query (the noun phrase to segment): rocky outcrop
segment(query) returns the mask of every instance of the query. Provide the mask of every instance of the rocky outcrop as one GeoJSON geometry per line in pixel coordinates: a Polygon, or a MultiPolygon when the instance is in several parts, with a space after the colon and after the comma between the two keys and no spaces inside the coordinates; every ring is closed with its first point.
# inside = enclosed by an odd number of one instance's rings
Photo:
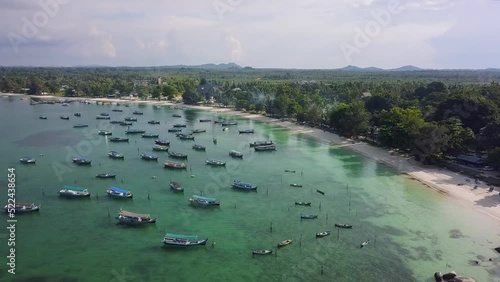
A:
{"type": "Polygon", "coordinates": [[[438,282],[443,282],[441,281],[448,282],[475,282],[475,280],[471,278],[460,276],[457,275],[456,272],[453,271],[442,275],[441,272],[436,272],[434,275],[435,281],[438,282]]]}

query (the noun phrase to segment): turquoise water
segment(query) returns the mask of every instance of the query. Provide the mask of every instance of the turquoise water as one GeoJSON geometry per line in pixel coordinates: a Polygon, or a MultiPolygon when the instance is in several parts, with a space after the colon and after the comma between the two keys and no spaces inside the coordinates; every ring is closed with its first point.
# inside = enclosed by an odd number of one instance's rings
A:
{"type": "MultiPolygon", "coordinates": [[[[387,166],[349,151],[320,143],[311,138],[258,122],[226,116],[239,122],[238,126],[223,132],[220,125],[197,122],[201,118],[215,118],[220,115],[201,111],[154,107],[150,105],[131,105],[122,113],[110,111],[115,106],[75,103],[63,108],[60,104],[30,106],[27,100],[0,97],[0,123],[3,134],[0,143],[2,154],[0,164],[4,171],[0,184],[6,187],[7,167],[16,167],[17,201],[42,204],[40,213],[17,215],[16,236],[16,275],[7,274],[6,255],[0,269],[1,281],[329,281],[430,281],[434,272],[454,270],[482,281],[499,281],[499,257],[492,249],[499,246],[500,228],[499,223],[458,204],[444,196],[400,175],[387,166]],[[145,112],[131,128],[140,128],[171,141],[171,150],[188,153],[188,171],[165,170],[161,164],[170,157],[164,152],[153,152],[160,157],[157,163],[140,159],[140,152],[151,152],[154,140],[132,135],[129,143],[110,143],[106,137],[97,135],[97,129],[111,130],[114,136],[125,136],[125,128],[94,117],[102,112],[110,113],[111,120],[122,119],[137,110],[145,112]],[[197,235],[201,238],[209,238],[209,246],[190,248],[164,248],[160,242],[166,232],[197,235]],[[157,217],[157,224],[136,228],[118,226],[114,218],[120,208],[157,217]],[[71,200],[58,198],[57,192],[63,184],[87,187],[92,193],[91,199],[71,200]],[[188,129],[203,128],[208,131],[196,135],[195,141],[181,141],[166,130],[176,123],[187,123],[188,129]],[[221,200],[221,208],[205,209],[189,207],[188,200],[195,193],[221,200]],[[133,200],[110,200],[104,191],[113,185],[134,192],[133,200]],[[254,152],[248,145],[251,141],[273,139],[277,144],[277,152],[254,152]],[[235,192],[229,185],[236,178],[259,185],[258,192],[235,192]],[[251,257],[254,249],[275,249],[277,242],[293,238],[292,244],[277,251],[277,255],[251,257]],[[69,159],[76,154],[92,158],[92,167],[76,167],[69,159]],[[208,157],[227,161],[226,167],[209,167],[204,162],[208,157]],[[176,194],[167,187],[170,181],[180,182],[185,189],[185,194],[176,194]],[[124,153],[126,160],[111,160],[106,155],[111,149],[124,153]],[[22,165],[17,161],[24,156],[37,157],[37,165],[22,165]],[[97,173],[117,173],[116,180],[95,179],[97,173]],[[245,154],[243,160],[229,158],[228,153],[232,148],[245,154]],[[355,227],[351,230],[337,230],[333,223],[349,223],[355,227]],[[300,220],[300,213],[319,214],[316,220],[300,220]],[[331,230],[331,236],[315,240],[315,232],[331,230]],[[190,146],[195,143],[207,146],[206,152],[193,151],[190,146]],[[255,128],[256,134],[238,134],[238,129],[255,128]],[[294,201],[312,201],[312,207],[295,206],[294,201]],[[88,128],[72,128],[77,123],[89,124],[88,128]],[[371,243],[360,250],[359,245],[368,238],[371,243]],[[162,121],[160,125],[146,124],[153,119],[162,121]],[[63,114],[71,116],[69,121],[58,119],[63,114]],[[470,260],[484,260],[479,267],[470,260]],[[82,118],[73,117],[74,112],[82,112],[82,118]],[[303,188],[291,187],[290,183],[302,184],[303,188]],[[47,120],[39,120],[38,115],[47,115],[47,120]],[[181,118],[171,117],[175,113],[182,114],[181,118]],[[325,195],[317,194],[316,189],[324,191],[325,195]],[[214,145],[212,137],[219,139],[214,145]]],[[[0,248],[2,254],[8,254],[6,229],[2,228],[0,248]]],[[[7,197],[6,188],[1,198],[4,203],[7,197]]],[[[8,218],[2,215],[4,225],[8,218]]]]}

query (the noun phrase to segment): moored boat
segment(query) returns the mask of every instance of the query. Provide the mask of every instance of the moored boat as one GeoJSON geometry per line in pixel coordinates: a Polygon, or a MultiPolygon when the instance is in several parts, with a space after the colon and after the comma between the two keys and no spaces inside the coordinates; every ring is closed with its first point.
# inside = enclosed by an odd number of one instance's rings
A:
{"type": "Polygon", "coordinates": [[[207,165],[216,166],[225,166],[226,163],[223,161],[215,159],[210,159],[206,160],[206,162],[207,165]]]}
{"type": "Polygon", "coordinates": [[[36,159],[32,157],[22,157],[21,159],[20,157],[20,161],[21,163],[30,164],[34,164],[36,163],[36,159]]]}
{"type": "Polygon", "coordinates": [[[137,121],[137,118],[133,117],[126,117],[125,116],[124,121],[132,122],[133,121],[137,121]]]}
{"type": "Polygon", "coordinates": [[[60,116],[60,119],[69,120],[69,116],[60,116]]]}
{"type": "Polygon", "coordinates": [[[254,185],[253,185],[250,183],[239,180],[234,180],[234,181],[232,185],[233,188],[245,190],[256,190],[258,186],[254,185]]]}
{"type": "Polygon", "coordinates": [[[122,121],[118,124],[120,124],[120,126],[129,126],[133,124],[132,122],[126,121],[122,121]]]}
{"type": "Polygon", "coordinates": [[[110,151],[108,154],[109,157],[115,159],[122,159],[124,158],[124,154],[122,153],[121,153],[114,151],[110,151]]]}
{"type": "Polygon", "coordinates": [[[181,192],[185,190],[183,189],[181,184],[177,182],[172,182],[174,181],[170,182],[169,187],[173,190],[177,192],[181,192]]]}
{"type": "Polygon", "coordinates": [[[210,206],[220,206],[220,201],[215,198],[211,198],[195,195],[193,195],[189,200],[190,203],[195,206],[209,207],[210,206]]]}
{"type": "Polygon", "coordinates": [[[101,178],[105,179],[112,178],[116,178],[116,175],[115,174],[101,173],[102,174],[98,174],[97,173],[96,178],[101,178]]]}
{"type": "Polygon", "coordinates": [[[199,119],[199,122],[210,122],[213,120],[209,119],[199,119]]]}
{"type": "Polygon", "coordinates": [[[269,145],[273,145],[274,143],[273,141],[269,140],[267,141],[256,141],[252,143],[250,143],[250,147],[261,146],[269,145]]]}
{"type": "Polygon", "coordinates": [[[46,120],[47,118],[47,116],[39,116],[39,120],[40,119],[46,120]]]}
{"type": "Polygon", "coordinates": [[[156,219],[151,217],[151,215],[147,214],[143,214],[135,213],[123,210],[120,210],[119,215],[115,218],[117,219],[119,224],[130,225],[141,225],[145,224],[154,223],[156,222],[156,219]]]}
{"type": "Polygon", "coordinates": [[[111,187],[105,192],[110,196],[116,198],[132,198],[133,196],[134,195],[130,191],[115,187],[111,187]]]}
{"type": "Polygon", "coordinates": [[[192,133],[202,133],[206,132],[206,129],[194,129],[193,128],[192,133]]]}
{"type": "Polygon", "coordinates": [[[195,143],[192,147],[192,149],[196,150],[205,151],[206,149],[206,147],[202,145],[196,144],[195,143]]]}
{"type": "Polygon", "coordinates": [[[220,125],[225,126],[231,126],[239,124],[236,122],[222,122],[222,124],[220,125]]]}
{"type": "Polygon", "coordinates": [[[123,123],[123,121],[115,120],[110,121],[111,124],[119,124],[123,123]]]}
{"type": "Polygon", "coordinates": [[[306,206],[311,206],[311,202],[295,202],[295,205],[306,206]]]}
{"type": "Polygon", "coordinates": [[[73,156],[72,161],[78,165],[91,165],[92,160],[82,157],[74,157],[73,156]]]}
{"type": "Polygon", "coordinates": [[[177,134],[177,137],[182,140],[193,140],[195,139],[194,135],[190,134],[186,134],[180,133],[181,134],[177,134]]]}
{"type": "Polygon", "coordinates": [[[100,130],[99,129],[98,134],[104,136],[108,136],[112,135],[112,132],[104,130],[100,130]]]}
{"type": "Polygon", "coordinates": [[[65,185],[67,186],[63,186],[61,190],[58,192],[61,197],[70,198],[90,197],[91,193],[85,188],[71,186],[65,185]]]}
{"type": "Polygon", "coordinates": [[[168,132],[180,132],[183,130],[180,128],[172,128],[168,129],[168,132]]]}
{"type": "Polygon", "coordinates": [[[241,152],[233,150],[232,149],[229,153],[230,156],[232,157],[239,158],[243,158],[243,154],[241,152]]]}
{"type": "Polygon", "coordinates": [[[72,127],[77,128],[83,128],[88,127],[88,124],[76,124],[72,127]]]}
{"type": "Polygon", "coordinates": [[[277,247],[280,248],[288,245],[292,243],[293,240],[292,239],[288,239],[283,241],[282,241],[278,243],[277,247]]]}
{"type": "Polygon", "coordinates": [[[8,204],[4,206],[4,211],[8,213],[14,213],[14,214],[31,212],[38,211],[39,211],[40,207],[38,204],[38,206],[33,203],[29,204],[27,203],[17,203],[13,204],[8,204]]]}
{"type": "Polygon", "coordinates": [[[143,115],[143,112],[138,111],[134,111],[133,114],[136,115],[143,115]]]}
{"type": "Polygon", "coordinates": [[[171,116],[180,118],[182,116],[179,114],[174,114],[171,116]]]}
{"type": "Polygon", "coordinates": [[[123,112],[123,110],[118,108],[116,108],[111,110],[114,112],[123,112]]]}
{"type": "Polygon", "coordinates": [[[74,116],[79,117],[81,117],[81,113],[77,113],[79,112],[75,113],[74,112],[74,116]]]}
{"type": "Polygon", "coordinates": [[[175,152],[169,151],[168,153],[170,157],[181,159],[187,159],[188,155],[180,152],[175,152]]]}
{"type": "Polygon", "coordinates": [[[316,238],[319,238],[327,236],[331,234],[331,231],[323,231],[325,232],[320,232],[316,233],[316,238]]]}
{"type": "Polygon", "coordinates": [[[112,137],[108,140],[111,142],[129,142],[129,138],[116,137],[112,137]]]}
{"type": "Polygon", "coordinates": [[[239,130],[239,134],[250,134],[254,133],[254,130],[252,129],[247,129],[245,130],[239,130]]]}
{"type": "Polygon", "coordinates": [[[300,214],[300,218],[303,219],[317,219],[318,217],[318,215],[312,214],[300,214]]]}
{"type": "Polygon", "coordinates": [[[127,129],[125,133],[128,134],[141,134],[145,133],[145,130],[139,129],[129,129],[128,131],[127,129]]]}
{"type": "Polygon", "coordinates": [[[208,238],[201,240],[198,239],[198,236],[194,235],[187,235],[175,234],[167,233],[164,237],[163,241],[161,242],[165,244],[165,245],[178,246],[195,246],[206,245],[208,238]]]}
{"type": "Polygon", "coordinates": [[[141,158],[147,160],[156,160],[159,158],[155,155],[150,153],[145,152],[141,154],[141,158]]]}
{"type": "Polygon", "coordinates": [[[362,248],[367,245],[369,244],[369,240],[367,240],[363,242],[360,246],[360,248],[362,248]]]}
{"type": "Polygon", "coordinates": [[[185,163],[169,161],[165,161],[164,163],[164,167],[166,168],[179,169],[187,169],[187,165],[185,163]]]}
{"type": "Polygon", "coordinates": [[[109,116],[109,114],[105,112],[100,113],[101,116],[109,116]]]}
{"type": "Polygon", "coordinates": [[[148,124],[152,124],[155,125],[160,124],[160,121],[152,120],[148,121],[148,124]]]}
{"type": "Polygon", "coordinates": [[[168,146],[170,145],[170,141],[158,139],[159,140],[155,140],[155,144],[163,146],[168,146]]]}
{"type": "Polygon", "coordinates": [[[110,118],[110,116],[97,115],[96,118],[96,119],[101,120],[109,120],[110,118]]]}
{"type": "Polygon", "coordinates": [[[186,127],[186,124],[174,124],[173,127],[176,128],[181,128],[186,127]]]}
{"type": "Polygon", "coordinates": [[[158,138],[159,136],[159,134],[153,133],[145,133],[140,136],[143,138],[158,138]]]}
{"type": "Polygon", "coordinates": [[[169,147],[155,144],[155,145],[152,146],[152,150],[155,151],[168,151],[169,149],[169,147]]]}
{"type": "Polygon", "coordinates": [[[352,229],[353,226],[348,224],[343,224],[337,223],[336,222],[335,227],[347,229],[352,229]]]}
{"type": "Polygon", "coordinates": [[[276,146],[274,145],[263,145],[259,146],[254,146],[254,150],[257,151],[272,151],[276,150],[276,146]]]}
{"type": "Polygon", "coordinates": [[[302,184],[292,183],[289,185],[292,187],[303,187],[303,185],[302,184]]]}
{"type": "Polygon", "coordinates": [[[273,253],[273,251],[271,250],[254,250],[253,252],[252,250],[252,255],[268,255],[273,253]]]}

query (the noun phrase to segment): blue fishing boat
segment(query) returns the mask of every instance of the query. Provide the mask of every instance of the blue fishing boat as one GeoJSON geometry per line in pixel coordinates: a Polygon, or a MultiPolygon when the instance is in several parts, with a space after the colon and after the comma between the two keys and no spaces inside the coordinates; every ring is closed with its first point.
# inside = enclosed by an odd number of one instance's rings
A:
{"type": "Polygon", "coordinates": [[[114,198],[132,198],[133,196],[134,195],[130,191],[115,187],[110,187],[106,192],[108,195],[114,198]]]}
{"type": "Polygon", "coordinates": [[[92,160],[82,157],[73,157],[72,160],[75,164],[80,165],[91,165],[92,160]]]}
{"type": "Polygon", "coordinates": [[[225,166],[226,163],[224,161],[213,159],[210,159],[206,160],[206,162],[207,165],[216,166],[225,166]]]}
{"type": "Polygon", "coordinates": [[[85,188],[71,186],[65,185],[67,186],[63,186],[61,190],[58,192],[61,197],[70,198],[79,198],[90,197],[91,193],[85,188]]]}
{"type": "Polygon", "coordinates": [[[38,206],[33,203],[30,204],[26,203],[16,203],[14,204],[8,204],[4,206],[4,211],[7,213],[12,213],[17,214],[22,213],[26,213],[30,212],[39,211],[40,207],[41,206],[38,206]]]}
{"type": "Polygon", "coordinates": [[[195,195],[193,195],[189,200],[190,203],[195,206],[207,207],[212,206],[220,206],[220,201],[215,198],[211,198],[195,195]]]}
{"type": "Polygon", "coordinates": [[[256,190],[257,188],[257,186],[255,186],[250,183],[238,180],[234,180],[233,184],[232,185],[233,188],[244,190],[256,190]]]}
{"type": "Polygon", "coordinates": [[[29,164],[34,164],[36,163],[36,159],[32,157],[24,157],[20,159],[21,164],[22,163],[29,164]]]}
{"type": "Polygon", "coordinates": [[[167,233],[164,237],[163,241],[161,242],[165,244],[165,245],[178,246],[195,246],[206,245],[208,238],[201,240],[198,239],[198,236],[194,235],[187,235],[175,234],[167,233]]]}
{"type": "Polygon", "coordinates": [[[312,214],[300,214],[300,218],[303,219],[317,219],[318,217],[318,215],[312,214]]]}
{"type": "Polygon", "coordinates": [[[155,140],[155,144],[163,146],[168,146],[170,145],[170,141],[160,139],[156,139],[158,140],[155,140]]]}
{"type": "Polygon", "coordinates": [[[156,160],[159,158],[155,155],[150,153],[145,152],[141,154],[141,158],[147,160],[156,160]]]}
{"type": "Polygon", "coordinates": [[[147,214],[143,214],[135,213],[123,210],[120,210],[119,215],[115,218],[118,220],[118,224],[129,225],[140,225],[153,223],[153,225],[156,221],[156,218],[152,218],[151,215],[147,214]]]}

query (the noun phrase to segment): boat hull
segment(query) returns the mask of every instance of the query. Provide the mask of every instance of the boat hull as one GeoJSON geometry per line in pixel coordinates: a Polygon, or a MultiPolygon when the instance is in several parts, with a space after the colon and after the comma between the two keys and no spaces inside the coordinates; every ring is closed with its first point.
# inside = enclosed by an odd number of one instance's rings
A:
{"type": "Polygon", "coordinates": [[[202,246],[207,244],[208,238],[207,239],[195,241],[185,241],[169,240],[165,239],[162,241],[165,245],[172,246],[179,246],[183,247],[196,246],[202,246]]]}

